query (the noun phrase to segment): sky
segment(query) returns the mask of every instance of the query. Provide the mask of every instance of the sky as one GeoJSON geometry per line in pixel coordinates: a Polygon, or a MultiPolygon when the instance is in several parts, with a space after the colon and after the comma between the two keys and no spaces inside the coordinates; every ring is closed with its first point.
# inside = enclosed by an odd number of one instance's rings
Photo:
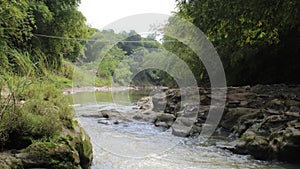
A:
{"type": "Polygon", "coordinates": [[[163,14],[170,15],[175,9],[175,0],[81,0],[81,4],[79,7],[79,9],[87,19],[87,24],[97,29],[101,29],[114,22],[125,17],[126,17],[138,14],[151,13],[163,14]]]}

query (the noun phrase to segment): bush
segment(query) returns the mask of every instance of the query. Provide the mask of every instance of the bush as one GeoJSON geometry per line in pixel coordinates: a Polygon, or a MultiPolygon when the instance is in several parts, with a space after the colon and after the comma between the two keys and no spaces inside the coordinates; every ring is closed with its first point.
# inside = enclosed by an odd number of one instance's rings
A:
{"type": "Polygon", "coordinates": [[[59,134],[63,128],[72,128],[72,110],[63,96],[60,90],[57,89],[54,84],[52,84],[46,81],[36,83],[32,83],[27,79],[15,77],[11,77],[9,86],[10,92],[7,96],[2,98],[0,107],[1,112],[0,131],[0,147],[4,148],[8,140],[10,143],[19,142],[25,138],[27,139],[34,140],[43,138],[47,138],[49,139],[59,134]]]}

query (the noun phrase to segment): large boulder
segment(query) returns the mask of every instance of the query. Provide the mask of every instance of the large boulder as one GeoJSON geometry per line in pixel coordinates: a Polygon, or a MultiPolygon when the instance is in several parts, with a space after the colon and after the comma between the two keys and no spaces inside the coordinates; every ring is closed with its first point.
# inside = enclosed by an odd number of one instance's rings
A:
{"type": "Polygon", "coordinates": [[[172,126],[172,134],[176,136],[185,137],[189,136],[192,134],[194,134],[195,130],[191,130],[196,128],[194,126],[197,121],[199,110],[197,105],[191,104],[187,104],[183,110],[179,112],[178,111],[178,116],[172,126]]]}
{"type": "Polygon", "coordinates": [[[28,147],[22,153],[16,154],[16,157],[21,160],[25,168],[70,168],[77,169],[81,168],[80,165],[80,160],[79,155],[77,151],[73,151],[69,146],[63,143],[43,142],[37,142],[35,143],[34,143],[28,147]]]}
{"type": "Polygon", "coordinates": [[[59,137],[51,141],[39,142],[35,142],[19,153],[14,156],[21,161],[24,168],[59,168],[82,169],[89,169],[91,165],[93,159],[93,155],[91,142],[89,137],[85,131],[79,126],[77,122],[74,122],[74,129],[70,130],[65,128],[59,137]]]}
{"type": "Polygon", "coordinates": [[[176,136],[182,137],[186,137],[189,136],[195,122],[195,119],[188,118],[182,117],[178,117],[175,121],[172,126],[172,134],[176,136]]]}
{"type": "Polygon", "coordinates": [[[72,137],[69,143],[73,148],[74,149],[78,152],[80,160],[80,165],[82,168],[83,169],[89,169],[92,163],[93,157],[93,153],[92,146],[90,138],[86,132],[82,127],[80,127],[78,123],[75,123],[74,125],[74,129],[73,134],[71,130],[67,136],[66,134],[66,137],[70,136],[72,137]]]}

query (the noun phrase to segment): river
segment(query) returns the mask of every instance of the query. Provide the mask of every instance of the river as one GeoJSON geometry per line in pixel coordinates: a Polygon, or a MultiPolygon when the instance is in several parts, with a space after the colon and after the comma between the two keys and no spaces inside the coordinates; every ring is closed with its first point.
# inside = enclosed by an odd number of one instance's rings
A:
{"type": "Polygon", "coordinates": [[[125,105],[119,104],[120,100],[124,99],[126,101],[134,102],[141,97],[151,94],[149,91],[130,91],[128,98],[128,93],[123,91],[115,93],[107,92],[85,93],[78,93],[67,96],[74,105],[75,113],[75,118],[88,133],[91,138],[93,146],[94,157],[92,169],[149,169],[157,168],[162,169],[251,169],[271,169],[296,168],[290,165],[276,162],[268,162],[255,160],[249,156],[235,155],[228,151],[216,147],[214,143],[219,140],[212,139],[208,142],[203,144],[199,144],[199,138],[186,138],[176,137],[172,135],[170,130],[166,130],[147,123],[125,122],[113,125],[113,121],[108,121],[108,125],[98,123],[98,118],[90,118],[82,117],[83,114],[105,110],[116,110],[125,114],[130,113],[137,107],[133,105],[125,105]],[[111,96],[117,96],[119,99],[115,99],[111,96]],[[113,100],[118,100],[118,105],[113,102],[117,102],[113,100]]]}

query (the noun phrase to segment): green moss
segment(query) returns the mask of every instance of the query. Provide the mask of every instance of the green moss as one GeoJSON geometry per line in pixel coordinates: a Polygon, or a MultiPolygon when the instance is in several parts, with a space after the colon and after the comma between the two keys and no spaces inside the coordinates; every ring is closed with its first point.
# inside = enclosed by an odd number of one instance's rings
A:
{"type": "Polygon", "coordinates": [[[75,146],[77,151],[78,151],[80,158],[80,164],[82,168],[88,168],[91,164],[93,157],[92,145],[89,137],[85,131],[81,128],[80,129],[79,137],[77,137],[77,140],[75,146]]]}
{"type": "Polygon", "coordinates": [[[45,142],[36,142],[28,147],[22,152],[29,153],[29,157],[31,157],[36,160],[38,159],[42,161],[44,161],[45,165],[49,168],[66,168],[64,167],[71,168],[75,168],[80,165],[79,164],[79,157],[68,144],[63,143],[45,142]]]}
{"type": "Polygon", "coordinates": [[[16,157],[6,156],[1,156],[0,154],[0,168],[3,169],[22,169],[24,168],[22,163],[21,160],[14,158],[16,157]]]}

